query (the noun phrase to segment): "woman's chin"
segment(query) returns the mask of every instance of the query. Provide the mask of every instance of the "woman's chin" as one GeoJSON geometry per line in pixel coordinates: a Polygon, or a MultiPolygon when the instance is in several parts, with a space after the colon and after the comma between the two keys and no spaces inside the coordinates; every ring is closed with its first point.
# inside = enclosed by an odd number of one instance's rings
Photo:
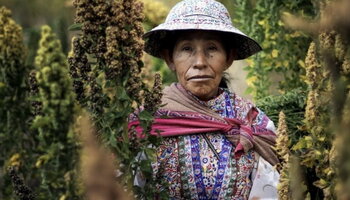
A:
{"type": "Polygon", "coordinates": [[[201,100],[205,100],[203,101],[209,100],[216,96],[218,89],[214,89],[205,87],[195,87],[197,88],[192,88],[186,89],[194,95],[201,100]]]}

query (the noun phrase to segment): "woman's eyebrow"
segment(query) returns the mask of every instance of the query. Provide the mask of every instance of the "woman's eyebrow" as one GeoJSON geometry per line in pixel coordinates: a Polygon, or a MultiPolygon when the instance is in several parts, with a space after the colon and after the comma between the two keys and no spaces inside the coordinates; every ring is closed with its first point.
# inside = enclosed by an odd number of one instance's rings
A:
{"type": "MultiPolygon", "coordinates": [[[[185,37],[187,36],[179,38],[179,40],[177,41],[182,42],[187,42],[198,39],[199,38],[197,38],[193,36],[194,37],[190,36],[185,37]]],[[[202,38],[204,40],[210,41],[213,42],[220,41],[220,38],[213,36],[210,36],[202,38]]]]}
{"type": "Polygon", "coordinates": [[[217,41],[221,40],[219,39],[221,38],[215,35],[207,35],[202,38],[206,40],[212,40],[217,41]]]}
{"type": "Polygon", "coordinates": [[[179,42],[188,41],[195,39],[195,37],[189,36],[181,36],[183,37],[179,37],[178,40],[179,42]]]}

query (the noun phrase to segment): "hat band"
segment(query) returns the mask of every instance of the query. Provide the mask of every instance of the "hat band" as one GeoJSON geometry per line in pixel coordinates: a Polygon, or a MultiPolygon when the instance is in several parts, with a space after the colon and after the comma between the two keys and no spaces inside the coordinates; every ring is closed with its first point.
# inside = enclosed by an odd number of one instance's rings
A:
{"type": "MultiPolygon", "coordinates": [[[[185,18],[190,17],[202,17],[213,18],[219,20],[221,20],[221,24],[222,23],[226,24],[227,19],[225,19],[219,16],[213,16],[200,13],[193,13],[185,15],[184,16],[185,18]]],[[[228,20],[230,20],[229,18],[228,20]]],[[[230,25],[232,25],[231,23],[230,25]]]]}
{"type": "MultiPolygon", "coordinates": [[[[212,27],[216,26],[223,27],[226,29],[233,30],[232,28],[232,24],[223,23],[223,21],[219,19],[211,17],[203,18],[204,17],[197,18],[199,17],[192,17],[195,16],[199,16],[197,15],[192,15],[191,17],[181,18],[170,21],[163,24],[162,27],[174,28],[175,27],[181,28],[182,27],[185,25],[207,25],[212,27]]],[[[156,28],[159,29],[157,28],[162,29],[161,27],[156,28]]]]}

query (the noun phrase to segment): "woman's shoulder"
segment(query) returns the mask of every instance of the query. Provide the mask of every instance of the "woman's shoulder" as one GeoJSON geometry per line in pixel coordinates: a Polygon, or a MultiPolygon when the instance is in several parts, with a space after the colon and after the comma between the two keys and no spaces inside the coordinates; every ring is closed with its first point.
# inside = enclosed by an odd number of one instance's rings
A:
{"type": "Polygon", "coordinates": [[[239,106],[242,107],[249,109],[256,106],[255,105],[251,100],[250,100],[246,98],[244,98],[239,95],[233,91],[230,90],[226,88],[222,88],[224,92],[228,94],[233,102],[234,102],[234,104],[239,106]]]}
{"type": "Polygon", "coordinates": [[[275,129],[273,123],[263,111],[259,108],[250,100],[246,98],[244,98],[234,92],[231,91],[227,89],[224,89],[225,93],[226,91],[230,96],[232,102],[233,102],[232,106],[233,104],[234,109],[236,112],[237,117],[241,119],[245,119],[249,111],[253,108],[255,108],[258,112],[258,113],[255,120],[255,125],[262,125],[274,131],[275,129]]]}

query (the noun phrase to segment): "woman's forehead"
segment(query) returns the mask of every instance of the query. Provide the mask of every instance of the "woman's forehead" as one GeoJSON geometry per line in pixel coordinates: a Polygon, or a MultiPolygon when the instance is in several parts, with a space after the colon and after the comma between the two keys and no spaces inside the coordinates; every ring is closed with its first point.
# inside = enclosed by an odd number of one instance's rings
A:
{"type": "Polygon", "coordinates": [[[193,40],[197,39],[210,40],[216,40],[221,41],[222,39],[221,35],[217,32],[213,31],[201,30],[192,30],[188,31],[185,31],[180,33],[177,40],[178,42],[184,40],[193,40]]]}

